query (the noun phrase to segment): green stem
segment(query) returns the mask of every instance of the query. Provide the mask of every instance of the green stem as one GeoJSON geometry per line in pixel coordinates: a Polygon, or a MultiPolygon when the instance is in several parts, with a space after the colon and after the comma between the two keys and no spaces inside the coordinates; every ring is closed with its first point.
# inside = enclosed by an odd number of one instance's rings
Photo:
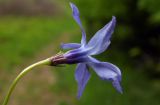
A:
{"type": "Polygon", "coordinates": [[[4,97],[4,101],[2,105],[7,105],[8,102],[12,92],[13,92],[14,89],[19,80],[27,73],[33,69],[31,68],[33,68],[40,65],[49,65],[50,63],[50,58],[43,60],[33,64],[24,69],[14,80],[11,85],[5,98],[4,97]]]}

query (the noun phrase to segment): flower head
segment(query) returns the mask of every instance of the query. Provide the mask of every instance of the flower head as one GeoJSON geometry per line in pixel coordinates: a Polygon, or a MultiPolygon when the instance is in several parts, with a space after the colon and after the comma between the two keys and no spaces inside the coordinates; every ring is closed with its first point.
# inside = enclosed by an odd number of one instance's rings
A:
{"type": "Polygon", "coordinates": [[[101,53],[105,51],[108,47],[110,44],[110,39],[115,27],[116,22],[116,18],[113,16],[111,21],[107,24],[101,29],[92,37],[88,43],[86,41],[86,34],[81,22],[79,15],[79,11],[77,7],[72,3],[70,3],[72,10],[74,20],[78,23],[82,32],[82,36],[81,43],[71,43],[63,44],[60,46],[64,49],[72,49],[65,53],[61,53],[57,55],[52,58],[52,65],[57,66],[55,65],[64,64],[73,64],[77,63],[77,67],[75,73],[75,78],[78,84],[78,98],[80,98],[90,77],[90,73],[88,70],[90,66],[97,74],[100,78],[104,80],[111,81],[113,85],[116,89],[118,92],[122,93],[122,89],[120,85],[121,79],[121,73],[120,69],[116,66],[110,63],[106,62],[102,62],[92,57],[92,55],[96,55],[101,53]]]}

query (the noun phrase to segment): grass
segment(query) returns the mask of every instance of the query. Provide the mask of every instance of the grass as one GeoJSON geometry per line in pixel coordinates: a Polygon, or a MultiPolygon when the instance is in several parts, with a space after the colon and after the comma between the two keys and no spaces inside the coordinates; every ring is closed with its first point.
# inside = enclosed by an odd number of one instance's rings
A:
{"type": "Polygon", "coordinates": [[[74,31],[74,29],[75,23],[71,17],[67,17],[67,15],[65,18],[61,17],[23,17],[11,16],[7,16],[5,17],[1,17],[0,20],[0,53],[1,51],[0,58],[0,101],[2,101],[2,97],[6,92],[10,83],[13,78],[13,73],[14,75],[17,69],[14,69],[19,66],[19,67],[27,61],[32,58],[34,61],[34,57],[37,53],[38,55],[42,49],[48,46],[48,44],[54,43],[53,44],[53,49],[54,47],[58,47],[60,43],[55,43],[53,42],[57,40],[57,38],[64,34],[69,32],[74,31]]]}
{"type": "Polygon", "coordinates": [[[5,68],[5,70],[10,70],[14,65],[19,64],[25,59],[30,57],[40,51],[41,47],[42,48],[55,39],[56,41],[56,37],[58,37],[63,33],[66,31],[72,30],[73,29],[73,25],[70,24],[73,22],[68,19],[56,18],[31,17],[2,17],[0,20],[0,53],[1,51],[0,58],[2,59],[4,59],[0,61],[0,67],[1,69],[5,68]]]}

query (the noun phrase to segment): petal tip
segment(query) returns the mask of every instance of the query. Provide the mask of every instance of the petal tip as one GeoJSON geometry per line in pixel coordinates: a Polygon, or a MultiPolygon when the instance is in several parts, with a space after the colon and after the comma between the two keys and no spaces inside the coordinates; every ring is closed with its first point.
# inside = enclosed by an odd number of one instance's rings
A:
{"type": "Polygon", "coordinates": [[[112,82],[112,83],[115,88],[119,93],[123,94],[123,90],[121,86],[119,81],[115,80],[112,82]]]}
{"type": "Polygon", "coordinates": [[[116,17],[114,16],[112,16],[112,23],[114,23],[115,25],[116,21],[116,17]]]}
{"type": "Polygon", "coordinates": [[[74,4],[71,2],[69,2],[69,3],[72,8],[74,4]]]}
{"type": "Polygon", "coordinates": [[[69,3],[71,8],[74,15],[78,15],[79,13],[79,11],[77,7],[74,3],[71,2],[69,3]]]}
{"type": "Polygon", "coordinates": [[[82,95],[77,95],[77,99],[80,100],[81,96],[82,95]]]}
{"type": "Polygon", "coordinates": [[[112,16],[112,19],[116,19],[116,17],[114,16],[112,16]]]}
{"type": "Polygon", "coordinates": [[[119,89],[116,90],[121,94],[123,94],[123,90],[121,86],[119,89]]]}
{"type": "Polygon", "coordinates": [[[123,94],[123,91],[121,89],[120,93],[123,94]]]}

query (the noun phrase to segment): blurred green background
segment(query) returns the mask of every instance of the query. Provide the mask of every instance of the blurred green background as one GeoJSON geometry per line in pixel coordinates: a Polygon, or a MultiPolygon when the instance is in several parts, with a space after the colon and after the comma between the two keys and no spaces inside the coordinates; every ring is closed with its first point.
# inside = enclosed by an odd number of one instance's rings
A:
{"type": "Polygon", "coordinates": [[[116,92],[116,91],[109,82],[103,81],[92,71],[92,76],[80,100],[76,100],[77,84],[74,78],[74,73],[76,65],[67,65],[63,67],[40,67],[27,74],[18,84],[9,102],[10,105],[160,105],[160,29],[160,0],[60,0],[0,0],[0,103],[1,103],[12,81],[23,68],[35,62],[51,56],[59,52],[60,50],[60,43],[75,42],[80,42],[81,34],[79,27],[73,19],[71,14],[71,10],[69,6],[69,2],[75,3],[78,7],[80,11],[82,21],[87,33],[87,39],[89,40],[94,34],[98,30],[111,20],[112,16],[116,16],[117,20],[117,23],[115,31],[112,37],[112,43],[106,52],[100,55],[96,56],[97,59],[110,62],[118,66],[122,72],[122,85],[124,92],[122,95],[116,92]]]}

